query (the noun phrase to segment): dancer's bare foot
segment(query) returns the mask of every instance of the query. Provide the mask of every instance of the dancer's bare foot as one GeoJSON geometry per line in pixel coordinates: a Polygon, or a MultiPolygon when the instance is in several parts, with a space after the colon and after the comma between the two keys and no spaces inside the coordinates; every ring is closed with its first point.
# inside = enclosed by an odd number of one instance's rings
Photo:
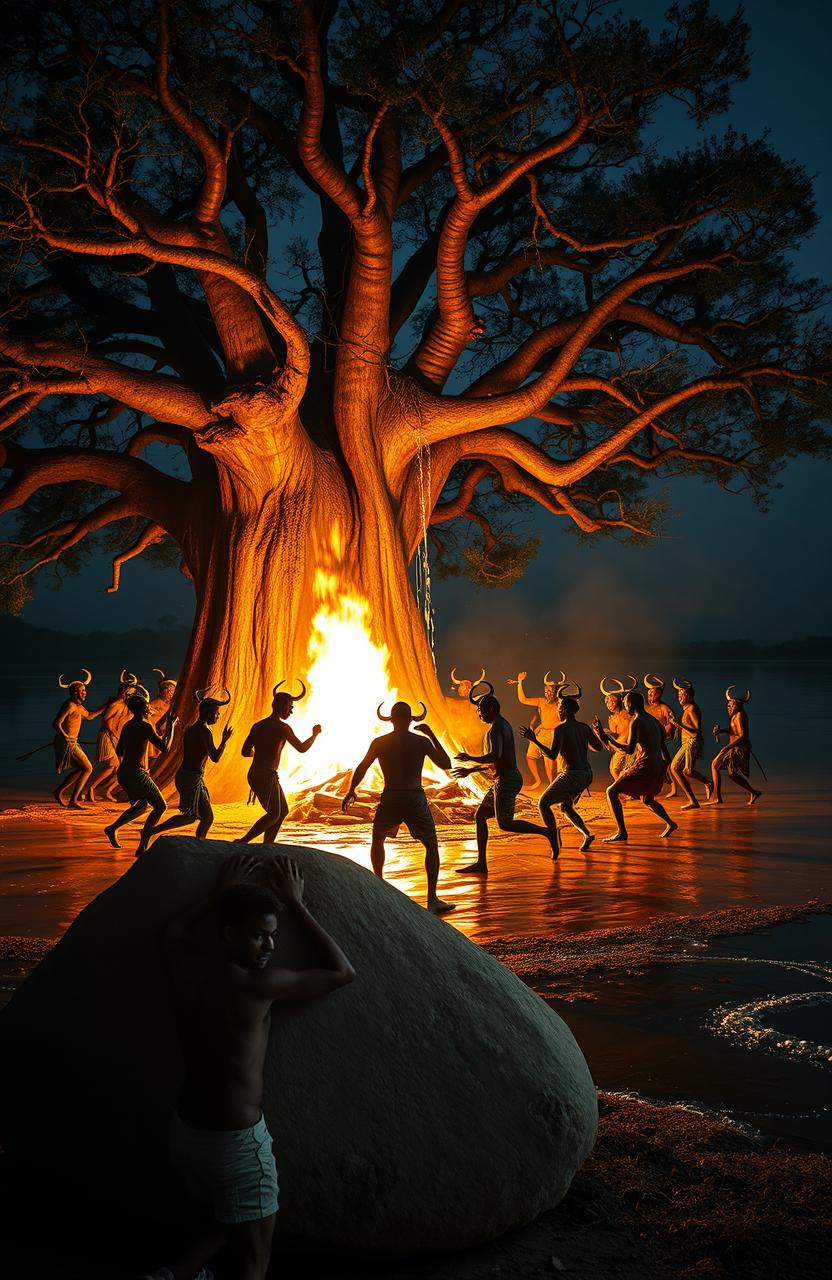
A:
{"type": "Polygon", "coordinates": [[[456,874],[465,874],[488,875],[488,868],[486,864],[478,862],[462,868],[455,868],[456,874]]]}
{"type": "Polygon", "coordinates": [[[111,844],[114,848],[119,849],[122,847],[117,839],[114,828],[108,825],[103,829],[104,833],[111,844]]]}
{"type": "Polygon", "coordinates": [[[705,783],[705,802],[710,802],[713,790],[713,783],[705,783]]]}
{"type": "Polygon", "coordinates": [[[681,811],[685,811],[694,809],[698,809],[700,807],[699,802],[694,799],[685,804],[681,806],[681,811]]]}
{"type": "Polygon", "coordinates": [[[580,848],[580,852],[587,852],[595,839],[595,835],[589,832],[584,838],[580,848]]]}
{"type": "Polygon", "coordinates": [[[664,829],[660,834],[660,838],[669,838],[674,831],[678,829],[678,824],[670,820],[664,829]]]}
{"type": "Polygon", "coordinates": [[[722,805],[723,801],[721,797],[715,797],[712,799],[710,799],[705,802],[706,807],[709,806],[722,805]]]}
{"type": "Polygon", "coordinates": [[[116,795],[105,791],[103,798],[103,800],[107,803],[113,804],[116,803],[116,795]]]}
{"type": "Polygon", "coordinates": [[[71,800],[66,807],[72,809],[82,810],[85,806],[76,798],[71,800]]]}
{"type": "Polygon", "coordinates": [[[552,851],[551,856],[552,860],[555,861],[559,858],[561,850],[559,837],[557,831],[556,831],[548,836],[552,851]]]}
{"type": "Polygon", "coordinates": [[[747,801],[749,807],[753,806],[760,797],[762,795],[761,791],[756,790],[751,793],[748,803],[747,801]]]}
{"type": "Polygon", "coordinates": [[[437,897],[433,901],[428,904],[428,910],[432,913],[438,915],[446,914],[455,910],[455,905],[444,901],[437,897]]]}
{"type": "Polygon", "coordinates": [[[50,792],[50,793],[58,804],[62,807],[66,807],[66,802],[63,797],[63,793],[60,788],[56,788],[50,792]]]}
{"type": "Polygon", "coordinates": [[[626,832],[617,832],[611,836],[604,838],[603,842],[606,843],[627,842],[628,838],[626,832]]]}

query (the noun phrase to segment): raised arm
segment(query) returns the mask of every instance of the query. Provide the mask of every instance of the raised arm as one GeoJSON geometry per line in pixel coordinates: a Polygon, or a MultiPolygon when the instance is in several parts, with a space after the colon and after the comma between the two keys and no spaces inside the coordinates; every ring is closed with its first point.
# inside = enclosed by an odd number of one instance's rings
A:
{"type": "Polygon", "coordinates": [[[415,730],[425,735],[428,739],[426,746],[426,755],[440,768],[448,771],[451,767],[451,761],[449,756],[434,732],[425,722],[414,725],[415,730]]]}
{"type": "Polygon", "coordinates": [[[305,740],[300,740],[288,724],[284,726],[285,740],[291,744],[295,750],[301,753],[307,752],[321,732],[321,725],[317,724],[313,726],[312,734],[305,740]]]}
{"type": "Polygon", "coordinates": [[[208,729],[208,746],[207,748],[209,757],[215,763],[221,759],[228,741],[233,732],[233,728],[229,725],[223,729],[219,745],[214,744],[213,736],[208,729]]]}
{"type": "MultiPolygon", "coordinates": [[[[516,680],[517,694],[519,702],[524,705],[534,707],[540,710],[540,699],[527,697],[524,690],[523,683],[528,673],[524,671],[518,673],[516,680]]],[[[515,683],[515,681],[509,680],[508,683],[515,683]]]]}
{"type": "Polygon", "coordinates": [[[285,905],[302,927],[306,936],[312,943],[317,953],[318,965],[299,971],[273,967],[251,976],[258,986],[273,1001],[316,997],[326,994],[350,983],[355,977],[355,970],[338,944],[311,914],[303,901],[304,880],[301,870],[295,860],[280,858],[269,864],[265,876],[265,884],[285,905]]]}
{"type": "Polygon", "coordinates": [[[253,879],[259,870],[259,864],[251,855],[237,854],[228,859],[221,867],[214,887],[205,895],[173,916],[162,930],[161,943],[164,952],[169,955],[181,949],[191,941],[193,927],[211,911],[215,908],[223,892],[232,885],[253,879]]]}

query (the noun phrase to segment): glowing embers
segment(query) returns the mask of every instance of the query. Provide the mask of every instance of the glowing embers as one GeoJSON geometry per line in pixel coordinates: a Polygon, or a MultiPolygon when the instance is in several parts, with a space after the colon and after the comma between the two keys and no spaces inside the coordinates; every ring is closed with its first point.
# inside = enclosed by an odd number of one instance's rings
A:
{"type": "MultiPolygon", "coordinates": [[[[386,729],[376,718],[376,707],[398,697],[388,675],[390,656],[387,646],[375,644],[370,631],[370,609],[367,601],[355,595],[338,593],[334,576],[320,571],[316,577],[316,594],[323,599],[313,619],[306,670],[302,673],[310,692],[306,700],[297,704],[296,716],[290,722],[301,740],[309,735],[314,723],[322,724],[322,733],[305,756],[286,748],[281,769],[288,790],[296,791],[316,784],[320,786],[355,766],[362,757],[372,737],[386,729]]],[[[381,780],[374,767],[367,780],[370,785],[380,786],[381,780]]]]}

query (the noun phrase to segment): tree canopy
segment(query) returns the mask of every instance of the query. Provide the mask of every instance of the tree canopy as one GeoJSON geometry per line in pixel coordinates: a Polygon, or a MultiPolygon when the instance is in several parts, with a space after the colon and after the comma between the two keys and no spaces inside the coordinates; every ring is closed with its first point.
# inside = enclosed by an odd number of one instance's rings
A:
{"type": "Polygon", "coordinates": [[[817,226],[810,179],[802,167],[776,153],[765,133],[749,139],[724,124],[734,86],[748,75],[748,29],[741,12],[723,20],[702,0],[670,6],[661,30],[649,30],[632,4],[621,12],[598,0],[308,0],[45,0],[18,13],[2,47],[0,354],[0,513],[15,513],[3,564],[8,607],[20,608],[32,573],[75,568],[97,538],[113,549],[115,590],[123,563],[141,553],[188,566],[187,513],[197,491],[203,504],[248,431],[271,430],[277,456],[294,456],[298,439],[348,465],[352,449],[376,449],[401,512],[408,558],[428,525],[436,566],[495,586],[513,582],[537,549],[528,514],[541,505],[583,537],[653,538],[662,528],[656,480],[690,472],[765,502],[787,460],[802,454],[830,457],[828,296],[821,281],[799,277],[793,254],[817,226]],[[669,103],[699,127],[695,143],[671,155],[654,141],[656,119],[669,103]],[[372,371],[373,411],[364,437],[342,425],[344,400],[368,396],[372,371]]]}

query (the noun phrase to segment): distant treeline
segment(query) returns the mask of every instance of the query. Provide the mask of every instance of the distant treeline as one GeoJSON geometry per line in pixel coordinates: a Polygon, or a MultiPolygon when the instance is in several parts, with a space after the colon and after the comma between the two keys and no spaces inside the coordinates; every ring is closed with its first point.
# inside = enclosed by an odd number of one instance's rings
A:
{"type": "MultiPolygon", "coordinates": [[[[96,631],[83,635],[32,626],[18,618],[0,615],[0,663],[18,665],[47,661],[63,668],[104,661],[109,665],[146,664],[176,671],[185,657],[190,631],[188,627],[160,627],[135,629],[124,632],[96,631]]],[[[653,644],[647,654],[644,644],[623,640],[614,645],[618,658],[634,660],[661,657],[668,659],[757,659],[832,660],[832,636],[808,636],[765,645],[746,639],[709,641],[668,642],[660,655],[653,644]]],[[[551,642],[555,650],[559,648],[561,638],[553,635],[551,642]]]]}

